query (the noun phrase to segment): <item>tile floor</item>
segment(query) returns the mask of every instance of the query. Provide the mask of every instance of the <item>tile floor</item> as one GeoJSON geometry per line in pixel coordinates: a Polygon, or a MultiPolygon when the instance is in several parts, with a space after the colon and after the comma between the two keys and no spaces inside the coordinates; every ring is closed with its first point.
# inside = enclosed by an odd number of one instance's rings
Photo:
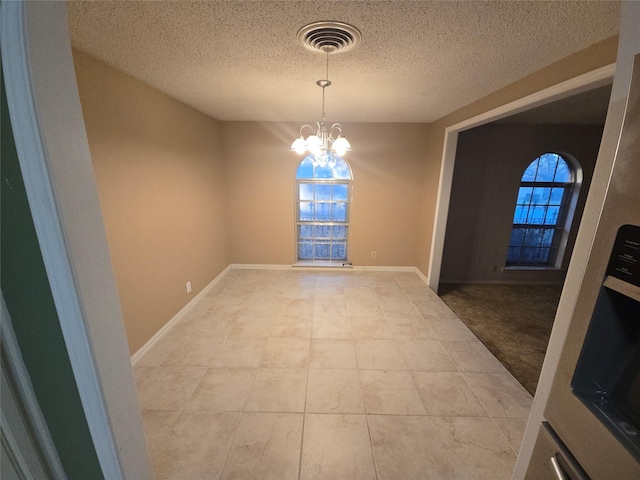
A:
{"type": "Polygon", "coordinates": [[[416,274],[391,272],[232,269],[134,366],[147,438],[156,479],[335,479],[474,479],[510,479],[532,398],[416,274]]]}

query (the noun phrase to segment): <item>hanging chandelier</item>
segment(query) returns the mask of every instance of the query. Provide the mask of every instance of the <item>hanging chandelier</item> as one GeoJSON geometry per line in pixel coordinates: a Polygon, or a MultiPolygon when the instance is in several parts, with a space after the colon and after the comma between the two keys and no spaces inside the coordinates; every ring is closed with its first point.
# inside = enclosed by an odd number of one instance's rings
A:
{"type": "Polygon", "coordinates": [[[333,123],[329,128],[326,123],[325,98],[325,89],[331,85],[329,78],[329,54],[345,51],[354,47],[360,42],[361,35],[358,29],[346,23],[323,21],[310,24],[303,27],[299,30],[297,36],[300,43],[310,50],[324,53],[326,57],[326,78],[316,81],[317,85],[322,88],[322,114],[320,122],[316,122],[314,126],[305,123],[300,129],[300,136],[291,144],[291,150],[301,155],[306,153],[311,156],[313,164],[323,166],[335,164],[333,155],[342,156],[352,149],[349,142],[343,135],[342,126],[338,123],[333,123]],[[310,131],[305,139],[304,135],[306,130],[310,131]]]}

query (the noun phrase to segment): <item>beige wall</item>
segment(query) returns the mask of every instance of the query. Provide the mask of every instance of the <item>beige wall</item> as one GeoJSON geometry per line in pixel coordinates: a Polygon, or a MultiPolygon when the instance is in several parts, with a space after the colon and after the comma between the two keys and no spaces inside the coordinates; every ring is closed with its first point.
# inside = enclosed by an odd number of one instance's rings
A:
{"type": "MultiPolygon", "coordinates": [[[[299,123],[219,122],[176,101],[82,52],[74,51],[76,71],[104,219],[131,352],[140,348],[198,292],[230,263],[257,264],[290,264],[295,262],[294,195],[296,169],[302,158],[289,150],[291,142],[298,134],[299,123]],[[192,282],[193,292],[186,294],[185,282],[192,282]]],[[[417,263],[419,216],[421,211],[427,126],[420,124],[343,124],[354,150],[346,156],[354,174],[349,261],[360,266],[413,266],[417,263]]]]}
{"type": "MultiPolygon", "coordinates": [[[[298,135],[299,123],[219,122],[77,50],[74,55],[83,109],[105,224],[131,352],[140,348],[197,293],[230,263],[287,264],[295,262],[294,199],[294,176],[300,157],[288,151],[292,139],[298,135]],[[192,282],[193,293],[186,294],[185,282],[192,282]]],[[[432,124],[343,124],[354,149],[345,157],[353,168],[354,182],[349,260],[356,266],[417,266],[424,273],[428,272],[445,127],[614,61],[617,43],[615,36],[535,73],[432,124]]]]}
{"type": "Polygon", "coordinates": [[[429,126],[429,141],[425,159],[426,171],[423,189],[423,212],[420,218],[420,235],[417,267],[426,275],[429,269],[431,244],[434,226],[435,208],[446,128],[494,109],[526,96],[606,65],[613,64],[616,60],[618,36],[614,36],[591,46],[550,65],[522,79],[440,119],[429,126]]]}
{"type": "Polygon", "coordinates": [[[225,209],[224,170],[221,152],[220,123],[203,114],[81,52],[74,51],[77,79],[110,251],[121,303],[130,351],[134,353],[228,265],[228,254],[225,209]],[[187,295],[185,285],[188,280],[194,289],[187,295]]]}
{"type": "MultiPolygon", "coordinates": [[[[344,156],[353,170],[353,200],[351,213],[350,260],[356,266],[414,266],[417,262],[419,218],[424,171],[424,153],[427,143],[427,126],[422,124],[343,124],[345,134],[351,143],[353,151],[344,156]],[[376,251],[376,259],[371,258],[371,251],[376,251]]],[[[289,151],[290,144],[298,134],[300,124],[276,123],[225,122],[222,126],[229,205],[231,263],[290,264],[296,261],[294,217],[295,207],[294,203],[295,173],[301,157],[289,151]]]]}
{"type": "Polygon", "coordinates": [[[440,282],[471,283],[562,283],[575,239],[595,164],[602,134],[602,126],[537,125],[519,125],[496,124],[481,126],[459,134],[440,282]],[[553,152],[570,155],[579,162],[582,170],[582,183],[563,262],[563,270],[503,270],[511,233],[511,226],[518,190],[523,172],[534,159],[546,152],[553,152]]]}

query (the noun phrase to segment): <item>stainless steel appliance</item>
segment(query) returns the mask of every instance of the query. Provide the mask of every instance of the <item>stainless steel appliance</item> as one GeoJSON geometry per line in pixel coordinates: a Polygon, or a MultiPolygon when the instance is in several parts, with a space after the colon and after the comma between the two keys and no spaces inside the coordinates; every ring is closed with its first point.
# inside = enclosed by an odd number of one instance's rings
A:
{"type": "Polygon", "coordinates": [[[537,438],[526,479],[547,479],[640,480],[640,54],[634,58],[634,67],[625,116],[611,179],[593,244],[571,321],[571,325],[544,413],[545,420],[537,438]]]}

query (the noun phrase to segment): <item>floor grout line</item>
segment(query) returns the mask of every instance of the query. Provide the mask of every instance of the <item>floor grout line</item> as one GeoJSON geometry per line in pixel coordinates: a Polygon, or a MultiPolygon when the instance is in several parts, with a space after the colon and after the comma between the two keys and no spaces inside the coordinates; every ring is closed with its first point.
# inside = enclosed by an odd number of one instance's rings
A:
{"type": "Polygon", "coordinates": [[[234,445],[235,439],[237,435],[243,417],[243,413],[241,411],[232,437],[226,452],[225,458],[222,464],[220,471],[219,479],[222,479],[228,460],[234,445]]]}
{"type": "Polygon", "coordinates": [[[302,429],[300,441],[300,449],[298,465],[298,480],[300,480],[302,472],[302,467],[304,448],[304,441],[306,420],[307,406],[307,402],[309,382],[309,378],[311,347],[312,340],[310,336],[309,341],[309,353],[307,359],[306,377],[305,392],[305,397],[303,411],[302,429]]]}

